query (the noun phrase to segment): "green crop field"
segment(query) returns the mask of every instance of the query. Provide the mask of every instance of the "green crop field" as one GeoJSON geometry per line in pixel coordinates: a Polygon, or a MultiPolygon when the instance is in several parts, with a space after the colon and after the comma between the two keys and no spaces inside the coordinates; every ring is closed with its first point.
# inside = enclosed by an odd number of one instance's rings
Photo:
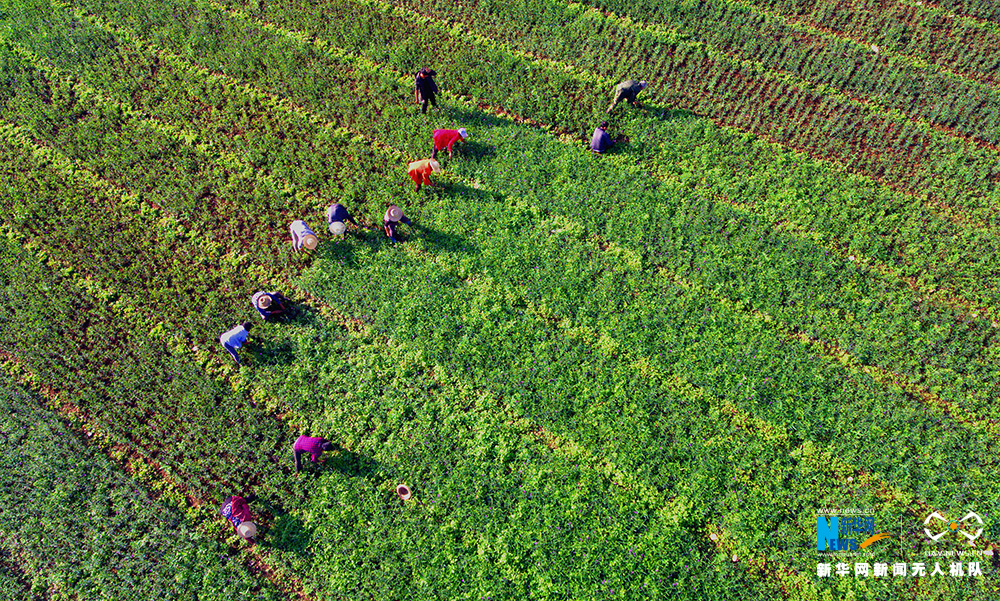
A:
{"type": "Polygon", "coordinates": [[[424,0],[0,0],[0,595],[0,599],[542,600],[997,599],[1000,594],[1000,339],[1000,8],[987,1],[701,0],[424,0]],[[405,166],[430,154],[432,130],[465,128],[469,134],[431,186],[415,192],[405,166]],[[258,540],[242,540],[218,513],[223,497],[252,494],[258,540]],[[280,290],[298,306],[294,318],[263,323],[249,302],[256,290],[280,290]],[[339,447],[296,474],[291,447],[300,434],[326,437],[339,447]],[[425,65],[438,71],[439,109],[423,114],[414,100],[414,73],[425,65]],[[219,343],[219,334],[244,321],[255,322],[239,368],[219,343]],[[326,233],[325,210],[339,201],[363,224],[338,239],[326,233]],[[606,113],[616,84],[628,78],[649,80],[640,102],[606,113]],[[320,235],[315,251],[293,251],[288,224],[302,218],[320,235]],[[603,118],[622,142],[606,155],[591,154],[586,143],[603,118]],[[413,219],[393,245],[378,221],[392,203],[413,219]]]}

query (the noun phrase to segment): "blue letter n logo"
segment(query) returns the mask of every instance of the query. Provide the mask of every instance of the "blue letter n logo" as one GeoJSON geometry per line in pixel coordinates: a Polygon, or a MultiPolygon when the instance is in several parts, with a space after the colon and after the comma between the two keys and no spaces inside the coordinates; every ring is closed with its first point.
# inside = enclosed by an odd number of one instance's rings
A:
{"type": "Polygon", "coordinates": [[[817,516],[817,533],[816,538],[818,551],[826,551],[828,542],[832,540],[831,550],[837,550],[837,540],[839,537],[839,516],[830,516],[829,521],[823,516],[817,516]]]}

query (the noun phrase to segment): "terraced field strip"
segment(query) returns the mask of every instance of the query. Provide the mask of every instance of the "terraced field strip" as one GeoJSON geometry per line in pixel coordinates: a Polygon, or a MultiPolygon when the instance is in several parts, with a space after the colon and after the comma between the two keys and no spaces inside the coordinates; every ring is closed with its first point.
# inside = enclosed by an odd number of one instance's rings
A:
{"type": "MultiPolygon", "coordinates": [[[[972,228],[979,227],[987,229],[989,233],[971,233],[970,236],[977,238],[981,236],[985,238],[968,244],[968,248],[975,250],[971,255],[956,263],[949,266],[948,273],[962,269],[972,263],[982,260],[983,254],[980,249],[996,236],[995,228],[991,228],[988,223],[970,221],[967,214],[961,211],[957,211],[935,200],[927,201],[932,211],[925,211],[910,199],[900,195],[899,200],[893,199],[898,203],[906,207],[904,211],[899,211],[899,215],[906,215],[915,225],[912,230],[908,227],[904,229],[910,235],[901,240],[898,235],[879,234],[886,239],[886,244],[892,251],[894,247],[904,247],[908,242],[912,245],[915,241],[909,238],[911,236],[923,239],[928,237],[928,232],[937,229],[943,229],[942,237],[950,242],[954,241],[953,226],[945,222],[952,221],[956,225],[963,228],[972,228]],[[927,222],[928,218],[936,223],[933,228],[929,228],[927,222]]],[[[940,265],[939,260],[929,261],[928,257],[945,254],[954,256],[955,250],[953,246],[946,252],[939,253],[934,249],[922,248],[918,251],[910,251],[903,258],[908,261],[922,261],[921,268],[929,268],[935,265],[940,265]]],[[[855,202],[850,210],[855,211],[864,206],[875,215],[885,217],[885,207],[880,203],[855,202]]],[[[796,210],[815,211],[818,207],[813,203],[805,203],[799,202],[796,210]]],[[[673,155],[674,163],[685,158],[681,152],[673,155]]],[[[366,40],[380,37],[376,32],[362,37],[366,40]]],[[[968,283],[976,282],[977,278],[962,278],[968,283]]],[[[948,294],[947,286],[943,294],[953,297],[958,297],[955,293],[948,294]]],[[[649,165],[665,163],[649,160],[649,165]]],[[[850,216],[851,221],[858,221],[857,216],[850,216]]],[[[738,156],[742,153],[732,153],[729,157],[738,156]]],[[[381,18],[372,21],[384,22],[386,20],[381,18]]],[[[398,68],[398,65],[389,65],[390,68],[398,68]]],[[[831,224],[824,224],[829,228],[831,224]]],[[[413,19],[404,19],[408,22],[413,19]]],[[[285,32],[288,36],[293,34],[285,32]]],[[[648,137],[653,139],[653,134],[648,137]]],[[[732,175],[727,179],[733,179],[732,175]]],[[[716,172],[717,178],[720,173],[716,172]]],[[[893,259],[898,260],[898,256],[893,259]]]]}
{"type": "MultiPolygon", "coordinates": [[[[92,103],[97,98],[96,95],[90,94],[92,103]]],[[[93,157],[93,160],[99,160],[99,157],[93,157]]],[[[95,109],[99,107],[99,104],[98,106],[93,107],[91,107],[95,109]]],[[[111,186],[110,185],[110,184],[106,184],[105,187],[111,186]]],[[[86,91],[86,89],[85,88],[80,91],[86,91]]],[[[90,177],[95,177],[92,173],[90,177]]]]}
{"type": "MultiPolygon", "coordinates": [[[[294,575],[282,570],[275,570],[270,559],[255,546],[249,547],[226,531],[230,536],[221,535],[222,530],[198,521],[216,513],[216,502],[205,495],[205,490],[196,490],[177,482],[171,474],[174,470],[132,446],[120,443],[120,438],[108,432],[105,425],[69,400],[67,393],[38,382],[44,378],[44,374],[28,372],[17,357],[7,352],[0,352],[0,362],[4,371],[19,380],[22,385],[38,389],[46,404],[68,426],[85,437],[86,446],[94,452],[102,454],[122,468],[124,474],[143,489],[149,501],[162,503],[187,516],[186,525],[196,532],[208,537],[229,538],[225,542],[232,553],[245,555],[243,564],[251,574],[265,579],[281,593],[282,598],[309,601],[310,597],[304,593],[300,582],[294,575]],[[203,506],[207,507],[205,511],[197,511],[203,506]]],[[[24,545],[15,542],[8,546],[26,554],[24,545]]],[[[38,565],[38,561],[26,562],[22,558],[21,565],[38,565]]]]}
{"type": "MultiPolygon", "coordinates": [[[[529,365],[542,366],[562,363],[566,365],[581,365],[581,369],[587,369],[589,377],[591,369],[588,364],[596,361],[582,353],[573,353],[561,358],[559,353],[547,357],[541,350],[532,351],[535,355],[528,360],[523,358],[517,359],[489,340],[481,338],[466,342],[462,341],[448,342],[418,337],[415,330],[407,328],[400,331],[397,326],[397,330],[389,332],[395,339],[401,341],[413,341],[414,351],[420,353],[437,366],[435,370],[458,374],[467,374],[478,379],[470,388],[477,390],[484,387],[492,390],[497,399],[510,399],[524,411],[528,411],[529,419],[542,421],[547,431],[565,429],[567,424],[552,423],[552,418],[546,418],[545,414],[554,411],[550,404],[540,405],[536,408],[524,407],[523,391],[519,393],[517,387],[510,389],[509,385],[504,385],[504,381],[513,382],[528,375],[504,366],[503,372],[492,371],[497,375],[504,374],[498,379],[489,372],[483,376],[477,376],[484,366],[471,365],[458,357],[464,348],[478,348],[491,364],[507,366],[529,365]],[[456,349],[454,358],[448,359],[449,349],[456,349]]],[[[492,309],[478,301],[450,302],[439,294],[425,300],[439,306],[440,316],[427,316],[427,320],[436,324],[435,337],[442,332],[447,332],[456,328],[463,328],[470,331],[492,331],[510,346],[520,349],[542,349],[548,347],[563,347],[562,340],[573,341],[587,339],[586,347],[602,346],[602,343],[594,344],[593,339],[604,338],[604,334],[588,336],[581,333],[592,331],[586,324],[577,324],[565,316],[554,315],[540,307],[533,307],[530,301],[524,312],[528,316],[536,315],[537,323],[533,325],[494,325],[491,329],[477,325],[474,316],[480,313],[493,313],[492,309]],[[537,332],[552,328],[551,324],[562,323],[570,320],[570,325],[559,325],[557,330],[565,332],[560,336],[560,341],[544,339],[526,343],[518,342],[514,332],[537,332]],[[462,307],[474,307],[465,311],[466,315],[462,316],[462,307]],[[444,315],[453,316],[450,321],[444,315]]],[[[593,430],[599,433],[595,441],[592,435],[586,437],[587,443],[580,441],[574,444],[584,444],[591,448],[602,447],[604,456],[613,457],[635,457],[632,464],[618,464],[618,470],[646,472],[649,466],[662,464],[663,460],[648,455],[648,451],[636,457],[636,449],[659,448],[658,444],[641,436],[641,428],[637,431],[626,424],[625,429],[616,434],[629,442],[612,442],[614,429],[623,427],[617,417],[621,415],[631,415],[634,419],[652,410],[645,408],[641,411],[633,407],[607,407],[607,401],[596,398],[586,398],[587,392],[577,399],[575,393],[581,386],[580,382],[576,382],[577,378],[570,378],[568,383],[565,373],[549,372],[537,377],[529,383],[529,387],[540,386],[534,393],[541,399],[557,400],[561,398],[573,398],[573,405],[579,413],[584,411],[580,407],[606,407],[601,413],[608,411],[608,415],[602,416],[594,409],[590,409],[586,419],[587,431],[593,430]],[[552,384],[544,385],[546,377],[553,379],[558,378],[557,387],[572,387],[570,391],[557,389],[550,392],[541,386],[552,387],[552,384]],[[611,430],[607,429],[610,422],[611,430]]],[[[470,285],[479,290],[486,291],[493,290],[492,300],[514,302],[514,307],[518,306],[517,301],[511,301],[513,292],[507,289],[510,284],[504,277],[502,281],[492,280],[479,282],[475,281],[470,285]]],[[[542,274],[526,278],[515,270],[512,265],[489,270],[488,273],[511,273],[510,279],[519,282],[526,288],[533,288],[553,279],[542,274]]],[[[386,306],[385,310],[394,314],[382,317],[372,326],[377,330],[392,328],[399,317],[422,313],[418,308],[398,307],[393,308],[386,306]]],[[[414,290],[405,288],[405,282],[391,279],[391,274],[377,269],[368,277],[361,279],[384,281],[387,288],[404,287],[403,298],[420,298],[420,293],[414,290]]],[[[393,271],[400,271],[408,274],[407,279],[421,281],[425,279],[426,270],[409,261],[404,265],[400,265],[395,262],[390,266],[393,271]]],[[[623,369],[634,371],[636,365],[642,365],[645,358],[626,353],[614,363],[620,363],[623,369]]],[[[534,260],[527,260],[506,248],[502,254],[499,248],[490,252],[515,257],[511,263],[534,265],[547,264],[550,261],[534,260]]],[[[615,289],[605,281],[592,284],[596,290],[592,290],[585,286],[578,294],[582,297],[592,296],[599,297],[598,290],[615,289]]],[[[585,384],[596,390],[609,390],[615,388],[610,382],[606,383],[599,379],[585,384]]],[[[452,216],[446,221],[462,223],[474,220],[471,216],[452,212],[445,216],[452,216]]],[[[711,423],[713,429],[728,434],[733,429],[717,419],[711,423]]],[[[661,407],[657,412],[667,412],[672,415],[685,412],[682,406],[674,408],[672,403],[668,403],[666,408],[661,407]]],[[[844,399],[830,402],[843,406],[846,399],[866,399],[868,394],[844,394],[844,399]]],[[[642,389],[634,391],[634,398],[656,398],[665,402],[659,395],[645,393],[642,389]]],[[[812,490],[801,491],[793,488],[791,494],[796,498],[811,498],[812,490]]],[[[586,268],[567,267],[568,271],[585,271],[580,280],[586,281],[592,278],[586,268]]],[[[328,269],[322,265],[317,265],[315,277],[327,278],[328,269]]],[[[575,254],[575,248],[566,249],[566,243],[560,242],[560,256],[575,254]]],[[[345,287],[330,282],[330,286],[337,290],[338,298],[344,299],[345,287]]],[[[683,313],[685,308],[670,306],[663,309],[665,313],[683,313]]],[[[913,424],[921,419],[912,417],[900,417],[901,423],[913,424]]],[[[511,215],[511,222],[521,223],[530,222],[519,215],[511,215]]],[[[696,479],[694,475],[681,472],[678,476],[681,481],[696,479]]],[[[656,368],[640,374],[646,378],[655,378],[656,368]]],[[[507,238],[506,231],[494,231],[493,236],[498,239],[507,238]]],[[[616,324],[609,327],[614,331],[621,330],[632,331],[621,324],[616,324]]],[[[656,328],[672,331],[678,328],[674,325],[663,324],[656,328]]],[[[573,439],[581,436],[582,431],[570,434],[560,433],[555,436],[568,436],[573,439]]],[[[624,340],[613,347],[619,349],[633,347],[624,340]]],[[[809,535],[811,526],[805,523],[801,528],[804,536],[809,535]]],[[[618,370],[605,364],[601,372],[618,372],[618,370]]],[[[747,367],[747,373],[760,373],[761,367],[747,367]]],[[[762,342],[755,340],[753,344],[741,344],[742,348],[759,346],[762,342]]],[[[541,227],[532,228],[533,232],[539,230],[548,230],[551,226],[543,223],[541,227]]],[[[534,239],[526,243],[535,246],[544,246],[544,243],[534,239]]],[[[718,360],[708,362],[712,364],[729,364],[733,361],[718,360]]],[[[679,373],[690,373],[695,370],[674,367],[679,373]]],[[[754,446],[755,437],[744,439],[747,445],[754,446]]],[[[861,414],[870,409],[866,402],[862,402],[861,414]]],[[[771,478],[760,476],[757,481],[772,482],[771,478]]],[[[840,448],[830,451],[834,455],[838,455],[845,450],[840,448]]],[[[697,349],[688,349],[689,353],[696,356],[700,355],[697,349]]],[[[905,405],[916,406],[919,415],[919,404],[905,401],[905,405]]],[[[594,304],[607,304],[605,298],[600,298],[594,304]]],[[[505,319],[517,319],[508,311],[505,315],[505,319]]],[[[701,298],[700,291],[694,291],[690,296],[701,298]]],[[[605,267],[590,268],[600,272],[607,271],[605,267]]],[[[540,436],[549,440],[551,435],[539,432],[540,436]]],[[[898,499],[905,494],[897,491],[893,496],[898,499]]],[[[580,313],[590,313],[587,307],[581,307],[580,313]]],[[[591,252],[596,253],[598,244],[594,242],[591,252]]],[[[736,440],[725,444],[733,444],[733,449],[738,448],[736,440]]],[[[869,426],[858,424],[859,430],[865,430],[869,426]]],[[[729,446],[724,446],[715,450],[721,453],[729,446]]],[[[824,485],[819,487],[820,491],[832,489],[824,485]]],[[[571,287],[578,286],[577,281],[566,284],[571,287]]],[[[578,302],[575,298],[568,301],[571,306],[578,302]]],[[[650,350],[654,357],[659,355],[660,351],[650,350]]],[[[510,225],[501,225],[500,230],[509,229],[510,225]]],[[[550,294],[539,293],[542,298],[549,298],[550,294]]],[[[762,512],[766,513],[771,510],[771,506],[767,506],[762,512]]],[[[848,474],[843,474],[838,485],[842,485],[843,479],[848,474]]],[[[633,298],[626,290],[624,298],[633,298]]],[[[732,388],[719,384],[724,391],[732,388]]],[[[727,321],[724,314],[719,319],[723,322],[727,321]]],[[[352,274],[350,279],[357,279],[357,274],[352,274]]],[[[823,505],[820,498],[815,506],[823,505]]],[[[581,382],[586,382],[587,378],[579,377],[581,382]]],[[[703,416],[704,410],[699,410],[699,417],[703,416]]],[[[918,509],[910,509],[913,514],[917,513],[918,509]]],[[[571,224],[561,223],[565,227],[571,227],[571,224]]],[[[733,334],[734,338],[740,339],[739,334],[733,334]]],[[[854,442],[849,443],[852,453],[854,442]]],[[[773,373],[777,370],[771,369],[766,373],[773,373]]],[[[807,372],[809,368],[802,368],[802,372],[807,372]]],[[[811,376],[805,375],[804,379],[809,380],[811,376]]],[[[387,306],[393,301],[385,300],[387,306]]],[[[640,306],[646,306],[646,303],[639,302],[640,306]]],[[[645,317],[644,322],[653,321],[645,317]]],[[[640,422],[650,418],[639,418],[640,422]]],[[[658,350],[665,345],[657,345],[658,350]]],[[[849,422],[853,417],[845,417],[849,422]]],[[[446,211],[443,207],[438,211],[446,211]]],[[[644,363],[649,363],[648,357],[644,363]]]]}
{"type": "MultiPolygon", "coordinates": [[[[457,13],[448,10],[431,27],[417,26],[418,13],[387,15],[380,2],[357,2],[354,8],[378,14],[379,30],[356,31],[333,17],[336,6],[326,7],[322,15],[309,6],[268,6],[260,13],[249,7],[248,14],[353,46],[383,62],[399,59],[372,39],[414,37],[422,41],[407,59],[415,64],[434,62],[448,69],[452,87],[460,92],[483,87],[474,64],[497,63],[505,67],[513,60],[485,57],[491,50],[463,40],[446,22],[458,22],[484,36],[503,37],[493,44],[501,52],[532,51],[551,46],[553,54],[546,57],[612,77],[642,65],[641,74],[661,85],[671,85],[673,95],[692,95],[685,108],[704,110],[717,121],[737,125],[819,157],[838,160],[853,168],[915,192],[940,186],[951,157],[957,153],[981,165],[985,177],[995,165],[995,150],[969,148],[973,142],[958,140],[936,131],[932,125],[895,110],[886,111],[860,103],[857,98],[746,59],[717,52],[709,46],[688,42],[679,34],[650,33],[641,37],[635,24],[617,17],[576,11],[545,2],[535,10],[503,12],[503,20],[476,13],[472,5],[457,13]],[[615,48],[614,60],[601,45],[602,38],[633,40],[615,48]],[[448,47],[451,55],[435,58],[433,48],[448,47]],[[464,52],[481,56],[475,60],[460,57],[464,52]],[[743,102],[748,94],[757,94],[753,102],[743,102]],[[697,104],[710,101],[712,109],[697,104]],[[602,35],[590,35],[596,26],[602,35]],[[562,31],[572,31],[570,40],[562,31]]],[[[996,172],[993,180],[976,176],[981,192],[970,192],[970,181],[939,196],[942,202],[969,212],[984,205],[969,196],[995,193],[996,172]]],[[[574,99],[575,111],[559,111],[563,127],[579,131],[588,129],[573,114],[600,113],[608,97],[589,105],[574,99]]],[[[531,74],[529,89],[519,96],[533,98],[546,83],[545,74],[531,74]]],[[[525,84],[503,77],[493,103],[506,106],[504,89],[525,84]]],[[[567,101],[557,88],[541,109],[552,114],[553,107],[567,101]]],[[[573,88],[589,91],[587,84],[577,83],[573,88]]],[[[517,112],[525,114],[524,108],[512,107],[517,112]]]]}
{"type": "Polygon", "coordinates": [[[1000,50],[1000,25],[968,13],[952,12],[941,3],[908,0],[872,3],[870,8],[863,3],[851,3],[840,0],[827,0],[806,4],[768,0],[755,0],[753,4],[782,15],[791,20],[855,39],[859,42],[913,57],[917,59],[960,72],[965,76],[997,86],[1000,81],[996,74],[998,66],[997,55],[1000,50]]]}
{"type": "MultiPolygon", "coordinates": [[[[932,65],[839,35],[787,20],[784,16],[735,0],[719,0],[703,3],[679,3],[661,6],[652,17],[633,3],[614,7],[616,14],[552,2],[501,5],[473,3],[458,10],[455,5],[442,2],[420,4],[405,0],[394,0],[393,4],[463,25],[520,48],[534,47],[537,54],[604,72],[608,69],[608,56],[642,55],[652,48],[650,37],[670,26],[674,40],[679,36],[708,45],[717,53],[740,59],[753,61],[776,71],[829,89],[880,111],[897,110],[912,117],[923,120],[949,134],[977,140],[980,145],[996,145],[1000,128],[997,115],[988,109],[992,98],[1000,97],[997,88],[965,78],[938,65],[932,65]],[[618,19],[619,28],[608,37],[618,41],[602,57],[596,47],[602,42],[603,32],[617,15],[627,15],[639,21],[618,19]],[[554,26],[559,20],[569,24],[569,31],[554,26]],[[595,35],[587,36],[581,23],[587,23],[595,35]],[[721,22],[728,24],[723,28],[712,26],[721,22]]],[[[656,86],[662,85],[654,74],[644,70],[640,72],[656,86]]]]}

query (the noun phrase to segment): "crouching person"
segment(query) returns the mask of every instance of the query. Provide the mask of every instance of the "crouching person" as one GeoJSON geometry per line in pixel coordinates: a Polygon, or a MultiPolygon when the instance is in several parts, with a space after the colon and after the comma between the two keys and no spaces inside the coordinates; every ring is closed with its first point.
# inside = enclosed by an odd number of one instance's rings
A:
{"type": "MultiPolygon", "coordinates": [[[[230,522],[238,534],[245,540],[253,540],[257,533],[257,528],[255,523],[251,521],[252,516],[248,504],[248,500],[240,496],[230,496],[225,499],[220,507],[220,514],[230,522]]],[[[254,498],[251,494],[250,501],[254,498]]]]}
{"type": "Polygon", "coordinates": [[[296,472],[301,472],[301,458],[303,454],[309,453],[313,463],[321,461],[320,457],[324,451],[334,451],[334,444],[321,437],[311,437],[300,435],[296,441],[293,448],[293,455],[296,472]]]}

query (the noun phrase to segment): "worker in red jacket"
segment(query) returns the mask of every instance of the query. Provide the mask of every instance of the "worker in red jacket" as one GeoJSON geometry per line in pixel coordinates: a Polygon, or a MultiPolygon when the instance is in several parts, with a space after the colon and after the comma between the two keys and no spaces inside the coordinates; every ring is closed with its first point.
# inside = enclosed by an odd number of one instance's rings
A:
{"type": "Polygon", "coordinates": [[[334,444],[321,437],[311,437],[300,435],[296,441],[293,448],[293,455],[296,472],[301,472],[301,455],[305,453],[310,453],[312,463],[317,462],[324,451],[330,451],[334,450],[334,444]]]}
{"type": "Polygon", "coordinates": [[[432,158],[436,159],[438,151],[447,148],[450,160],[453,155],[453,147],[455,143],[463,143],[468,136],[467,132],[464,127],[457,130],[438,129],[433,131],[433,139],[434,141],[432,154],[432,158]]]}
{"type": "Polygon", "coordinates": [[[240,536],[247,540],[251,540],[256,536],[257,530],[256,526],[251,520],[252,515],[249,508],[248,503],[254,500],[255,496],[251,495],[248,499],[238,496],[231,496],[226,498],[220,507],[220,514],[229,521],[240,536]]]}
{"type": "Polygon", "coordinates": [[[415,191],[419,192],[421,185],[434,186],[429,177],[431,173],[440,173],[442,170],[440,163],[434,159],[422,159],[424,160],[415,161],[408,164],[408,174],[415,183],[415,191]]]}

